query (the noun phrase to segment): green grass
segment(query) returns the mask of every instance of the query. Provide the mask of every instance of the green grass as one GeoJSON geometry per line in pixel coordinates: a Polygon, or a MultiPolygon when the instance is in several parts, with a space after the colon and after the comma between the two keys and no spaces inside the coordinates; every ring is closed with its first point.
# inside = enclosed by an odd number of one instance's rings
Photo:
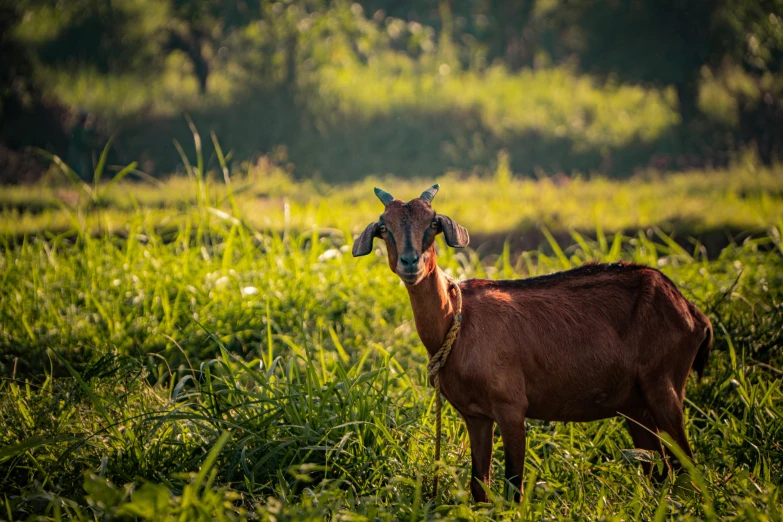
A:
{"type": "MultiPolygon", "coordinates": [[[[525,236],[542,224],[554,232],[567,234],[570,228],[593,235],[597,228],[609,233],[658,227],[669,233],[679,233],[683,239],[713,231],[725,238],[724,229],[734,233],[763,231],[783,220],[783,167],[766,168],[739,163],[726,170],[694,170],[670,175],[648,171],[623,182],[598,176],[548,177],[533,180],[509,175],[502,158],[491,176],[463,175],[453,172],[418,181],[376,177],[350,184],[333,185],[315,181],[296,181],[285,169],[267,157],[230,175],[233,200],[244,223],[255,230],[282,233],[287,230],[308,233],[315,227],[325,233],[357,233],[381,209],[371,190],[377,184],[403,199],[415,198],[428,186],[437,181],[445,188],[438,196],[438,210],[455,218],[476,237],[498,235],[525,236]]],[[[108,232],[125,236],[135,233],[139,227],[169,236],[199,216],[195,177],[174,177],[162,182],[123,180],[109,187],[64,185],[62,173],[53,171],[46,181],[30,186],[7,186],[0,194],[0,235],[19,238],[46,233],[62,234],[73,230],[75,225],[93,234],[108,232]]],[[[204,179],[204,190],[210,200],[203,210],[211,221],[227,220],[226,211],[231,211],[226,184],[215,158],[206,163],[214,171],[204,179]]]]}
{"type": "MultiPolygon", "coordinates": [[[[557,211],[561,232],[574,227],[567,244],[547,244],[517,257],[511,252],[453,251],[439,243],[440,267],[459,277],[524,277],[559,270],[591,260],[631,260],[659,267],[714,321],[717,339],[704,381],[689,381],[685,423],[697,458],[688,475],[656,485],[644,477],[621,419],[581,424],[529,422],[524,501],[518,506],[502,499],[502,442],[496,438],[492,503],[476,507],[467,494],[469,453],[466,429],[453,408],[445,408],[443,498],[430,499],[434,423],[432,390],[426,386],[426,353],[417,338],[406,292],[387,265],[382,251],[358,260],[350,257],[348,236],[379,214],[370,181],[344,187],[294,182],[272,167],[258,167],[246,181],[242,174],[222,186],[194,167],[191,180],[171,179],[160,189],[122,182],[106,191],[93,187],[63,207],[32,187],[3,193],[3,246],[0,256],[0,419],[6,428],[0,436],[2,518],[190,520],[262,518],[271,520],[460,518],[465,519],[696,519],[779,520],[783,506],[780,490],[783,473],[783,333],[783,251],[781,241],[779,174],[740,167],[729,173],[708,172],[616,182],[596,178],[560,185],[551,180],[531,181],[445,177],[435,206],[478,234],[512,230],[527,219],[552,225],[557,211]],[[685,249],[653,227],[689,215],[709,228],[757,228],[764,233],[726,247],[718,257],[708,258],[698,246],[685,249]],[[33,199],[43,210],[32,216],[25,210],[33,199]]],[[[403,198],[415,197],[425,187],[388,179],[384,187],[403,198]]]]}
{"type": "Polygon", "coordinates": [[[588,76],[578,76],[565,67],[509,74],[503,67],[494,67],[482,72],[466,71],[453,71],[436,63],[427,64],[438,73],[431,74],[427,66],[403,57],[391,55],[384,59],[374,60],[367,66],[339,66],[325,67],[320,71],[318,84],[322,94],[339,100],[339,112],[333,113],[371,120],[379,115],[388,115],[399,111],[443,113],[474,111],[480,125],[489,129],[492,135],[500,137],[532,131],[536,131],[552,138],[566,138],[574,141],[577,149],[626,145],[633,140],[652,141],[677,122],[677,115],[672,109],[674,102],[658,90],[612,84],[600,85],[588,76]]]}

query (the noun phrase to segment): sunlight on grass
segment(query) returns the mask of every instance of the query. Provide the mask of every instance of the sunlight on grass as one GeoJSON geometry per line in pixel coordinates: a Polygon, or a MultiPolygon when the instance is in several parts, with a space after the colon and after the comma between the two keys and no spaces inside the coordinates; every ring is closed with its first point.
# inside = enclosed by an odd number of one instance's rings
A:
{"type": "Polygon", "coordinates": [[[676,122],[676,115],[668,101],[655,91],[648,91],[639,87],[608,85],[600,88],[588,77],[575,75],[566,68],[522,72],[511,76],[501,67],[482,72],[456,72],[442,75],[435,71],[430,72],[401,57],[395,61],[375,60],[367,67],[325,67],[320,73],[320,93],[338,99],[339,114],[356,115],[369,119],[380,113],[388,114],[397,111],[462,111],[468,114],[475,110],[481,125],[498,135],[534,131],[575,140],[581,147],[601,145],[621,145],[635,139],[651,141],[676,122]]]}
{"type": "MultiPolygon", "coordinates": [[[[624,182],[599,177],[566,179],[546,178],[539,180],[512,178],[505,181],[449,173],[424,182],[389,178],[368,180],[352,184],[331,186],[310,181],[295,181],[283,170],[263,160],[257,165],[233,174],[236,202],[246,220],[257,229],[281,232],[287,229],[305,232],[315,228],[356,233],[368,218],[379,212],[378,203],[372,195],[373,186],[388,188],[395,196],[406,200],[418,196],[430,183],[437,182],[443,187],[436,205],[438,211],[456,218],[476,236],[526,234],[543,225],[556,232],[574,229],[591,233],[598,227],[609,233],[657,226],[670,233],[697,234],[724,229],[733,233],[759,231],[783,219],[783,181],[778,168],[768,169],[738,165],[726,171],[693,171],[677,174],[659,175],[653,172],[624,182]]],[[[132,218],[143,220],[147,226],[175,227],[186,220],[196,201],[196,193],[188,179],[174,177],[159,186],[148,182],[121,182],[102,191],[102,204],[107,211],[79,214],[78,207],[86,201],[69,187],[45,183],[29,187],[7,187],[0,196],[0,234],[19,236],[47,231],[66,233],[76,215],[88,230],[104,229],[127,236],[132,218]]],[[[221,175],[206,177],[206,187],[216,207],[225,211],[230,207],[221,175]]]]}

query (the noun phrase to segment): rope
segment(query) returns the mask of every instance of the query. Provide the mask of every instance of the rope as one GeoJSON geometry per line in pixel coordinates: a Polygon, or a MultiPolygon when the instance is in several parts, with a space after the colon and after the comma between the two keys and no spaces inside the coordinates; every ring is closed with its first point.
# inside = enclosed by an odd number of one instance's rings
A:
{"type": "Polygon", "coordinates": [[[436,391],[436,433],[435,456],[435,466],[433,484],[433,497],[437,498],[439,478],[437,466],[441,456],[442,411],[442,398],[439,377],[439,371],[444,366],[451,351],[461,326],[462,316],[462,296],[460,288],[457,282],[447,276],[449,283],[449,291],[452,287],[455,291],[457,300],[456,310],[452,324],[439,350],[431,357],[427,367],[428,375],[436,391]]]}

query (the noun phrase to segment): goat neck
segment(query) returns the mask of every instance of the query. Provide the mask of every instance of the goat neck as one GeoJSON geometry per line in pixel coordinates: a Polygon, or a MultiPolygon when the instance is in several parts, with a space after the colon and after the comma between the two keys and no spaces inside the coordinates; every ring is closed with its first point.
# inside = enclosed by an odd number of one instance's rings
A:
{"type": "Polygon", "coordinates": [[[440,348],[453,322],[455,312],[450,297],[449,279],[437,266],[434,249],[428,262],[429,273],[417,285],[406,285],[411,301],[417,331],[420,338],[430,356],[434,355],[440,348]]]}

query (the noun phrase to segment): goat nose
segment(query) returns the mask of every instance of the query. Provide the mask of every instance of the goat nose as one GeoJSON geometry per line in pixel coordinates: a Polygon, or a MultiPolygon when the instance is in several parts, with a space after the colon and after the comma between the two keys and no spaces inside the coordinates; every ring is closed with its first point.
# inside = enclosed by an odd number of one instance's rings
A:
{"type": "Polygon", "coordinates": [[[413,266],[417,263],[420,258],[421,257],[413,255],[410,255],[406,256],[401,256],[400,259],[403,265],[409,266],[413,266]]]}

